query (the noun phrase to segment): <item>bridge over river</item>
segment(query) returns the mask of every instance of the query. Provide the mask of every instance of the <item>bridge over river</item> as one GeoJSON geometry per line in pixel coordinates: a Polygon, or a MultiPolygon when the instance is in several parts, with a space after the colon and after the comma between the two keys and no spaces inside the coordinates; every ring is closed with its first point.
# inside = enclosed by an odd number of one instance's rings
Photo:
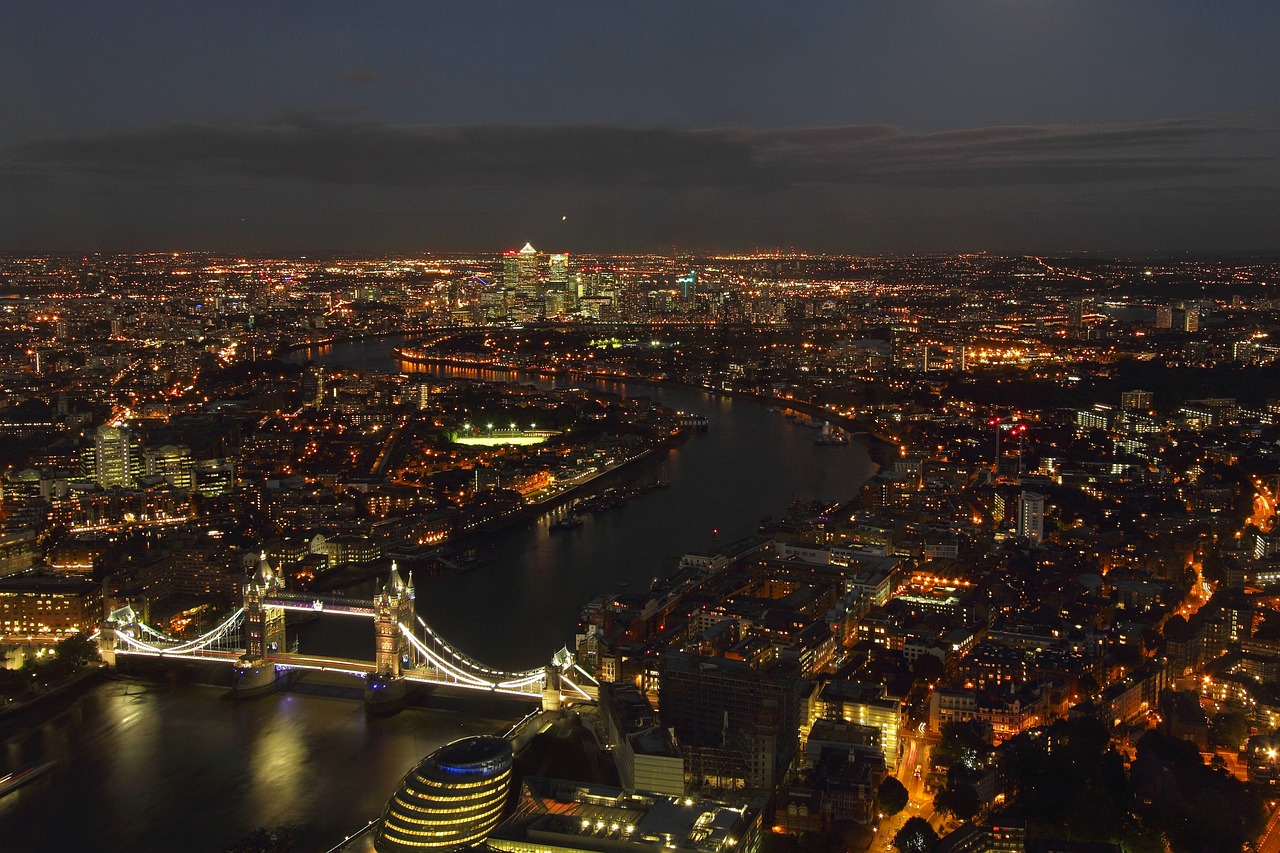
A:
{"type": "Polygon", "coordinates": [[[392,712],[404,706],[407,682],[418,682],[484,692],[541,699],[544,709],[555,710],[565,701],[591,701],[597,698],[596,681],[576,663],[567,648],[561,648],[545,666],[522,671],[505,671],[488,667],[453,647],[414,611],[415,592],[411,576],[406,583],[394,563],[385,583],[370,600],[337,595],[311,595],[286,590],[263,554],[253,577],[244,587],[242,605],[209,631],[195,638],[177,638],[143,622],[130,606],[109,612],[97,635],[104,658],[114,664],[121,655],[223,662],[233,666],[233,691],[246,697],[269,692],[295,671],[313,670],[343,673],[364,679],[366,707],[373,713],[392,712]],[[285,636],[285,613],[297,610],[337,618],[372,619],[375,630],[375,643],[371,659],[304,655],[288,651],[285,636]]]}

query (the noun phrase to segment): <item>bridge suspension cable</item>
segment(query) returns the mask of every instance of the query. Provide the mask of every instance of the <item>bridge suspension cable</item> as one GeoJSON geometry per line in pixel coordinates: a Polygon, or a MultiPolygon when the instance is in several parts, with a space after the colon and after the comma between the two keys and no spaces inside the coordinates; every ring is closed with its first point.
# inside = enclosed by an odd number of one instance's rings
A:
{"type": "Polygon", "coordinates": [[[244,607],[237,610],[219,625],[200,636],[184,642],[171,637],[140,621],[133,623],[145,634],[167,641],[173,645],[153,645],[132,636],[126,631],[117,632],[117,637],[124,640],[130,646],[148,653],[166,655],[180,655],[202,651],[213,645],[218,644],[239,629],[244,617],[244,607]]]}
{"type": "Polygon", "coordinates": [[[441,650],[455,661],[456,665],[474,673],[482,673],[493,678],[497,684],[519,682],[532,683],[544,677],[544,672],[541,668],[518,672],[500,671],[487,667],[456,649],[430,627],[421,616],[415,614],[415,618],[424,631],[441,650]]]}

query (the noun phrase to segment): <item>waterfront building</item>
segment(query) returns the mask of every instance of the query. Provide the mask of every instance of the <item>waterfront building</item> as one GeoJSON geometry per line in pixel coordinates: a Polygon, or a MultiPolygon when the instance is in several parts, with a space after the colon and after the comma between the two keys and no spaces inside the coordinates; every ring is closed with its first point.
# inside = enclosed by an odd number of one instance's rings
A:
{"type": "Polygon", "coordinates": [[[1161,305],[1156,307],[1155,316],[1155,327],[1159,329],[1171,329],[1173,324],[1173,307],[1170,305],[1161,305]]]}
{"type": "Polygon", "coordinates": [[[513,815],[488,836],[487,847],[505,853],[622,853],[660,849],[674,853],[728,853],[736,848],[753,849],[748,841],[755,828],[745,809],[716,801],[623,790],[618,788],[579,782],[525,777],[513,815]]]}
{"type": "Polygon", "coordinates": [[[11,640],[17,639],[55,642],[82,631],[89,633],[102,616],[101,587],[90,580],[78,577],[37,575],[33,576],[16,576],[0,579],[0,637],[11,640]]]}
{"type": "Polygon", "coordinates": [[[407,773],[384,808],[374,845],[378,853],[397,853],[420,850],[449,850],[472,846],[484,840],[503,816],[512,780],[513,753],[510,742],[501,737],[476,736],[455,741],[433,752],[407,773]]]}

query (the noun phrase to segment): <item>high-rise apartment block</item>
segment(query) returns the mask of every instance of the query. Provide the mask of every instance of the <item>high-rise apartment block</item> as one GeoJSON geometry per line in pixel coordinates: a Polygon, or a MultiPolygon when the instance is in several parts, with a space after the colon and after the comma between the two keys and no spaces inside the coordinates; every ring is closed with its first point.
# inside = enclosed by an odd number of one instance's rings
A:
{"type": "Polygon", "coordinates": [[[1142,412],[1149,411],[1154,403],[1154,396],[1152,392],[1140,390],[1121,392],[1120,403],[1121,410],[1128,412],[1142,412]]]}
{"type": "Polygon", "coordinates": [[[1037,545],[1043,543],[1044,533],[1044,521],[1045,497],[1041,494],[1025,491],[1019,496],[1017,526],[1017,535],[1037,545]]]}

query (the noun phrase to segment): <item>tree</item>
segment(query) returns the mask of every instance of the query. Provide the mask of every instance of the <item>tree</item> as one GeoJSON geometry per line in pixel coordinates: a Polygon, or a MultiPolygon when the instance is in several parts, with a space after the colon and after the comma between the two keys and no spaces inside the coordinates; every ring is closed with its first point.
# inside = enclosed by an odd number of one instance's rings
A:
{"type": "Polygon", "coordinates": [[[876,797],[879,810],[886,815],[896,815],[906,807],[909,801],[909,792],[896,777],[889,776],[882,782],[876,797]]]}
{"type": "Polygon", "coordinates": [[[977,813],[982,805],[975,789],[971,784],[953,780],[935,798],[934,804],[937,809],[951,814],[961,821],[971,820],[977,813]]]}
{"type": "Polygon", "coordinates": [[[925,653],[919,656],[914,663],[912,670],[917,679],[933,684],[939,681],[946,672],[942,661],[934,655],[925,653]]]}
{"type": "Polygon", "coordinates": [[[91,639],[84,633],[77,633],[61,641],[57,647],[57,658],[71,669],[76,669],[99,660],[99,655],[97,647],[91,639]]]}
{"type": "Polygon", "coordinates": [[[1238,711],[1217,713],[1211,720],[1209,734],[1213,743],[1238,751],[1249,735],[1249,723],[1244,714],[1238,711]]]}
{"type": "Polygon", "coordinates": [[[944,724],[941,731],[941,741],[932,751],[934,766],[950,767],[958,764],[969,769],[975,769],[985,766],[992,751],[990,723],[973,719],[962,721],[954,721],[944,724]]]}
{"type": "Polygon", "coordinates": [[[912,817],[906,821],[902,827],[895,835],[892,844],[903,853],[927,853],[938,842],[938,835],[927,821],[919,817],[912,817]]]}

